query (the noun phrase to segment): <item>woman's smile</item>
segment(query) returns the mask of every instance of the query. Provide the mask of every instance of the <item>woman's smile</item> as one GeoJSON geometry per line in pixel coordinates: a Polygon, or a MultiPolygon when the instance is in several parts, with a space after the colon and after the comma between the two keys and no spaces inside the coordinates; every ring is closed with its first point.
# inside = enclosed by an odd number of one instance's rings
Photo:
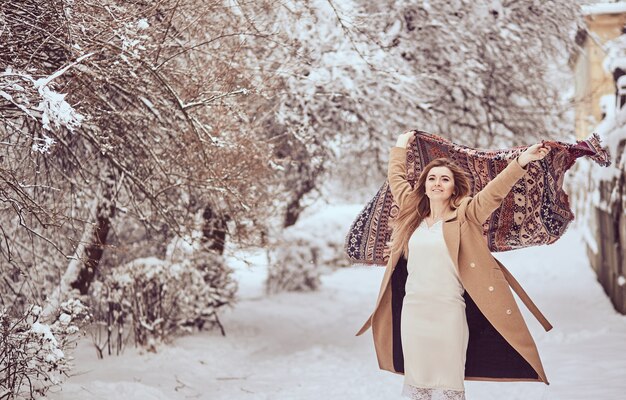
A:
{"type": "Polygon", "coordinates": [[[454,190],[454,180],[452,172],[448,167],[434,167],[429,170],[428,176],[425,182],[425,192],[428,197],[435,196],[439,199],[443,198],[445,199],[451,197],[454,190]]]}

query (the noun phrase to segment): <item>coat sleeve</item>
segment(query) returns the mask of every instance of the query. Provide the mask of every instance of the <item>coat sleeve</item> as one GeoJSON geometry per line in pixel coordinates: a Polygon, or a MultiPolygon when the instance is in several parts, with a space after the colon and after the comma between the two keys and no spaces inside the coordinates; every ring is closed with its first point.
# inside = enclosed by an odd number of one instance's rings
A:
{"type": "Polygon", "coordinates": [[[388,179],[391,192],[395,202],[396,202],[401,209],[404,202],[408,195],[413,189],[407,180],[406,165],[406,155],[408,150],[406,148],[398,147],[392,147],[390,150],[390,155],[388,169],[388,179]]]}
{"type": "Polygon", "coordinates": [[[466,218],[472,222],[482,225],[492,213],[496,210],[515,184],[528,171],[522,168],[517,159],[515,159],[480,191],[469,201],[465,213],[466,218]]]}

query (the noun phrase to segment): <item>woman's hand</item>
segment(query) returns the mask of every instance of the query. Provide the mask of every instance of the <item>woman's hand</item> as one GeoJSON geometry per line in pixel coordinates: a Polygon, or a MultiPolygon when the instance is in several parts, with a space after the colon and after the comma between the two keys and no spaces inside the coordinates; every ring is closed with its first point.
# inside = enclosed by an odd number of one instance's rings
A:
{"type": "Polygon", "coordinates": [[[544,158],[551,150],[549,146],[546,146],[542,143],[538,143],[529,147],[518,157],[518,161],[521,167],[525,168],[527,164],[533,161],[540,160],[544,158]]]}
{"type": "Polygon", "coordinates": [[[399,136],[397,140],[396,147],[399,147],[406,148],[412,137],[414,137],[414,133],[413,131],[409,131],[400,135],[399,136]]]}

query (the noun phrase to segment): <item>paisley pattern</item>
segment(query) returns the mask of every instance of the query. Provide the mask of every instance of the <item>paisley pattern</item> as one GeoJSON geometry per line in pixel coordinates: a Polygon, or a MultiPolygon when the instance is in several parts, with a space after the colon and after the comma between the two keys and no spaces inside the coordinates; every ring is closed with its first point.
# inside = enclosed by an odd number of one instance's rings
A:
{"type": "MultiPolygon", "coordinates": [[[[572,144],[554,141],[542,141],[552,149],[545,159],[527,165],[528,172],[516,184],[497,210],[489,217],[484,226],[484,232],[490,251],[497,252],[552,243],[561,237],[574,217],[569,205],[568,196],[562,188],[565,173],[571,168],[578,157],[587,156],[602,166],[610,165],[609,154],[602,148],[598,134],[594,134],[589,138],[572,144]]],[[[407,180],[414,187],[423,167],[434,158],[447,157],[454,161],[469,174],[473,195],[479,191],[514,159],[529,146],[524,146],[498,150],[482,150],[456,144],[442,137],[422,131],[415,131],[416,137],[407,153],[407,180]]],[[[385,265],[389,256],[388,242],[391,237],[390,221],[397,216],[399,209],[392,197],[387,179],[376,194],[359,214],[351,226],[345,240],[345,250],[351,263],[385,265]]]]}

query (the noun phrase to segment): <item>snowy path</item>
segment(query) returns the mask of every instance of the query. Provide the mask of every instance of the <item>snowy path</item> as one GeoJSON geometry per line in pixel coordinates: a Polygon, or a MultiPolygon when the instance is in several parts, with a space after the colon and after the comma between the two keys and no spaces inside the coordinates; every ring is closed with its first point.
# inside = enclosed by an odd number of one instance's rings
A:
{"type": "MultiPolygon", "coordinates": [[[[227,400],[240,399],[365,400],[400,399],[401,376],[378,370],[369,331],[359,338],[354,335],[373,307],[383,268],[352,267],[324,277],[322,290],[315,293],[286,293],[269,297],[263,296],[264,256],[257,254],[247,258],[257,265],[252,268],[238,267],[241,299],[238,305],[221,319],[227,331],[226,338],[211,332],[180,339],[157,354],[140,355],[130,348],[124,356],[97,360],[88,340],[83,341],[75,353],[78,367],[60,392],[50,395],[50,399],[195,399],[227,400]]],[[[555,327],[547,334],[521,304],[527,322],[537,342],[551,386],[530,382],[521,383],[466,382],[468,400],[508,399],[616,400],[626,398],[626,318],[615,312],[587,264],[579,232],[572,228],[561,240],[553,245],[495,255],[511,270],[555,327]]]]}

